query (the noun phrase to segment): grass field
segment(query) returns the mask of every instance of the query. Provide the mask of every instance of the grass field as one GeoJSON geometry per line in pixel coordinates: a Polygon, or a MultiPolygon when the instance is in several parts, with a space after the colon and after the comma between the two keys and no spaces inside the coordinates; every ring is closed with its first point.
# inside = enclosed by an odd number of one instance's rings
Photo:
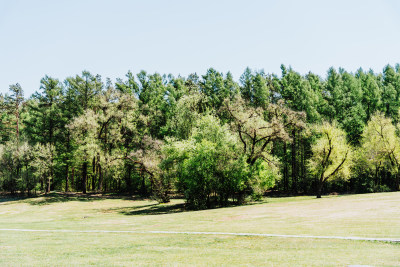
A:
{"type": "MultiPolygon", "coordinates": [[[[0,199],[0,228],[85,230],[186,231],[222,232],[235,232],[329,236],[387,237],[400,238],[400,193],[390,193],[332,196],[317,199],[312,197],[268,198],[262,202],[250,205],[200,211],[184,211],[183,200],[172,200],[170,204],[160,205],[153,201],[92,196],[67,196],[55,194],[51,196],[20,200],[0,199]]],[[[400,266],[400,244],[380,242],[343,240],[209,235],[113,233],[83,233],[25,232],[0,231],[0,266],[37,265],[41,266],[100,265],[226,265],[309,266],[344,266],[353,265],[400,266]]]]}

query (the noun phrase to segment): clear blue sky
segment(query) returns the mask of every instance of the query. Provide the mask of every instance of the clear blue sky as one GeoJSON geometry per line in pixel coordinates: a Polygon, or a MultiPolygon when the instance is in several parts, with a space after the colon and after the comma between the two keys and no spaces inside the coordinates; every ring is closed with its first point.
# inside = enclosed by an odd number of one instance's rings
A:
{"type": "Polygon", "coordinates": [[[385,64],[400,63],[400,1],[362,1],[340,0],[330,1],[316,0],[312,1],[204,0],[170,0],[122,1],[80,0],[34,1],[0,0],[0,93],[6,93],[10,84],[21,83],[27,97],[39,88],[40,79],[46,74],[61,79],[80,73],[83,69],[109,78],[123,77],[129,69],[135,73],[143,69],[149,72],[168,73],[186,75],[195,72],[203,75],[208,67],[213,67],[222,72],[231,71],[237,80],[246,66],[256,69],[263,69],[268,73],[280,73],[280,64],[290,65],[302,74],[312,71],[324,77],[329,66],[342,67],[353,72],[359,67],[380,72],[385,64]]]}

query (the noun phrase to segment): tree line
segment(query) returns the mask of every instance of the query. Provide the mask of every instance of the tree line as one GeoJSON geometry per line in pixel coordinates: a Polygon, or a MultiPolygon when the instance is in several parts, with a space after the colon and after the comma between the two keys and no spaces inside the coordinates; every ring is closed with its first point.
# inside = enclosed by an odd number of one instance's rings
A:
{"type": "Polygon", "coordinates": [[[290,67],[282,66],[280,76],[246,68],[237,83],[229,72],[224,74],[212,68],[203,75],[191,74],[186,77],[167,75],[128,72],[125,78],[112,81],[86,71],[63,81],[47,76],[41,79],[39,90],[26,100],[19,84],[11,85],[7,94],[0,96],[0,191],[33,194],[55,190],[87,192],[125,192],[131,194],[150,195],[166,203],[172,194],[183,194],[189,206],[196,208],[227,205],[232,202],[243,203],[249,196],[256,200],[268,191],[284,194],[320,194],[332,192],[372,192],[398,190],[400,170],[399,110],[400,106],[400,66],[386,66],[381,74],[360,69],[353,74],[342,69],[329,69],[324,79],[313,73],[301,75],[290,67]]]}

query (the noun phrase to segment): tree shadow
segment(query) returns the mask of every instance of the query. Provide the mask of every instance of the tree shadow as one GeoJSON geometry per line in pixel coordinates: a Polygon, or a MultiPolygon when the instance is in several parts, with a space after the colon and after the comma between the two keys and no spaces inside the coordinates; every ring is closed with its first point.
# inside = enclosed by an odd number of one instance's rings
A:
{"type": "Polygon", "coordinates": [[[139,206],[135,207],[123,208],[112,209],[112,210],[124,215],[153,215],[170,214],[183,212],[187,211],[185,208],[185,204],[183,203],[179,203],[177,204],[152,204],[139,206]]]}
{"type": "Polygon", "coordinates": [[[82,195],[63,194],[57,193],[49,193],[51,194],[44,195],[39,197],[31,198],[25,201],[25,203],[27,203],[31,205],[36,205],[40,206],[43,205],[47,205],[56,203],[60,203],[74,201],[90,202],[104,199],[103,197],[86,195],[88,196],[82,195]]]}
{"type": "Polygon", "coordinates": [[[49,205],[55,203],[60,203],[74,201],[88,202],[99,201],[107,199],[111,199],[132,200],[138,201],[149,200],[149,197],[137,195],[122,194],[116,193],[99,193],[93,192],[85,194],[78,192],[53,192],[46,194],[41,194],[37,195],[29,196],[25,194],[16,194],[4,193],[0,192],[0,205],[9,205],[19,201],[33,205],[49,205]]]}
{"type": "MultiPolygon", "coordinates": [[[[192,209],[184,203],[178,203],[176,204],[152,204],[133,207],[118,208],[105,210],[105,212],[116,212],[120,214],[127,215],[154,215],[171,214],[185,212],[192,212],[204,210],[205,209],[192,209]]],[[[235,203],[231,203],[225,206],[214,206],[207,209],[208,210],[229,208],[241,206],[256,205],[260,204],[267,203],[267,201],[255,201],[251,202],[245,203],[241,205],[235,203]]]]}
{"type": "Polygon", "coordinates": [[[219,205],[212,206],[206,209],[194,209],[189,207],[186,203],[168,204],[151,204],[132,207],[117,208],[107,209],[102,212],[116,212],[120,214],[127,215],[154,215],[171,214],[185,212],[192,212],[204,210],[222,209],[243,206],[248,206],[257,205],[261,204],[268,203],[268,200],[264,199],[260,201],[253,201],[240,204],[232,202],[227,205],[223,206],[217,206],[219,205]]]}
{"type": "Polygon", "coordinates": [[[37,197],[29,198],[24,202],[33,205],[49,205],[49,204],[66,202],[75,201],[88,202],[99,201],[107,199],[112,199],[133,200],[142,199],[134,196],[129,196],[113,194],[109,194],[89,193],[85,194],[81,193],[60,193],[51,193],[46,195],[42,195],[37,197]]]}
{"type": "Polygon", "coordinates": [[[19,196],[8,196],[0,195],[0,205],[6,205],[13,204],[15,202],[26,199],[29,197],[19,196]]]}

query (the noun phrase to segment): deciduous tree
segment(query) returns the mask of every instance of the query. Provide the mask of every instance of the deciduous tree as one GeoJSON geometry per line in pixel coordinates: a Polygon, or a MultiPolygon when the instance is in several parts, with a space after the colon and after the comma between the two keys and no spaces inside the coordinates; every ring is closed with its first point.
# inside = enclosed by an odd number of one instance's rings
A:
{"type": "Polygon", "coordinates": [[[316,141],[312,146],[312,156],[308,162],[310,170],[317,177],[317,198],[321,198],[322,188],[326,181],[338,178],[348,179],[350,176],[350,169],[352,162],[352,149],[346,140],[346,135],[344,131],[339,128],[335,123],[331,124],[327,122],[323,122],[322,125],[317,125],[314,129],[318,137],[316,141]]]}

